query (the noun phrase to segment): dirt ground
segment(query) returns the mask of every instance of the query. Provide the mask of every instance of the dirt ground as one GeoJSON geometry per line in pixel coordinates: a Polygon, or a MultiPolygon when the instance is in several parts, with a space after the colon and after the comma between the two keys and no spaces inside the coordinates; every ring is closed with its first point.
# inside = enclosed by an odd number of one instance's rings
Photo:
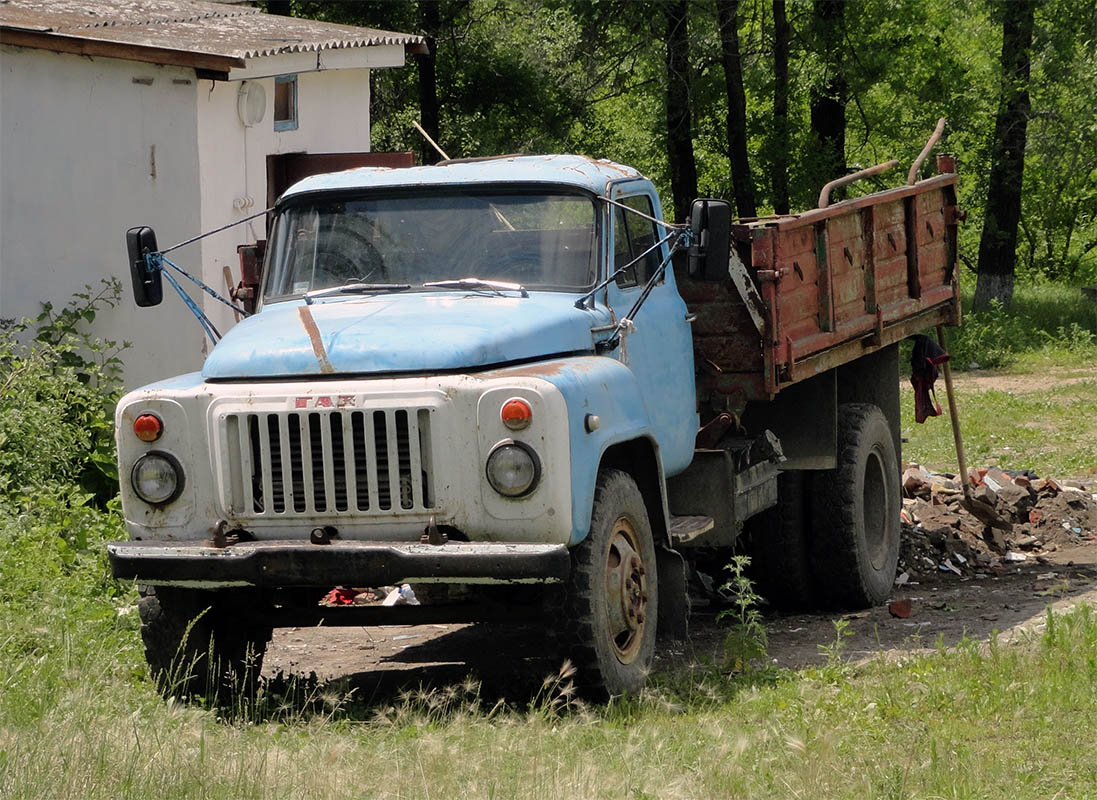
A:
{"type": "MultiPolygon", "coordinates": [[[[957,642],[964,637],[984,640],[997,630],[1003,642],[1040,627],[1049,605],[1061,610],[1083,602],[1097,607],[1097,542],[1062,549],[982,578],[937,572],[922,576],[897,589],[893,598],[911,600],[910,618],[895,618],[885,606],[853,613],[768,614],[769,656],[775,665],[794,668],[824,661],[820,646],[835,642],[834,620],[844,615],[849,621],[844,657],[854,661],[880,657],[891,658],[957,642]]],[[[265,676],[307,676],[313,672],[320,681],[333,680],[341,690],[354,690],[355,698],[365,702],[385,702],[401,691],[422,685],[437,688],[462,682],[471,674],[482,682],[485,695],[519,701],[535,691],[543,678],[559,669],[559,662],[541,633],[527,626],[480,623],[346,628],[291,628],[276,631],[263,667],[265,676]]],[[[715,621],[717,608],[696,607],[691,614],[689,641],[659,646],[655,669],[664,671],[720,658],[725,629],[715,621]]]]}
{"type": "MultiPolygon", "coordinates": [[[[1049,605],[1061,610],[1083,602],[1097,608],[1097,540],[1088,538],[1097,532],[1097,503],[1089,508],[1090,517],[1072,516],[1064,497],[1045,506],[1047,519],[1018,526],[1014,540],[1039,538],[1039,547],[1028,549],[1024,563],[1007,563],[997,553],[991,567],[974,559],[984,548],[975,529],[948,534],[944,542],[925,530],[916,536],[905,528],[902,570],[910,566],[909,583],[896,587],[892,600],[910,600],[910,616],[893,617],[887,605],[853,613],[766,614],[770,660],[779,667],[798,668],[826,660],[819,648],[835,642],[835,620],[844,616],[849,622],[843,657],[852,660],[899,657],[942,645],[952,646],[965,637],[984,641],[997,630],[1000,641],[1009,641],[1041,627],[1049,605]],[[956,551],[967,557],[960,575],[936,565],[956,551]],[[1081,537],[1058,529],[1064,519],[1077,519],[1081,537]]],[[[561,659],[538,627],[495,623],[333,628],[296,628],[276,630],[265,660],[264,674],[269,678],[315,675],[320,682],[331,681],[342,691],[353,690],[358,701],[384,703],[405,689],[448,686],[475,675],[487,697],[501,697],[519,703],[536,692],[545,677],[558,671],[561,659]]],[[[659,645],[655,670],[671,670],[720,660],[726,627],[716,622],[718,609],[700,602],[692,609],[688,641],[659,645]]],[[[1090,372],[1015,377],[975,371],[958,376],[958,385],[1014,391],[1034,391],[1094,377],[1090,372]]],[[[936,524],[926,514],[928,530],[936,524]]],[[[927,508],[916,506],[910,510],[925,513],[927,508]]]]}

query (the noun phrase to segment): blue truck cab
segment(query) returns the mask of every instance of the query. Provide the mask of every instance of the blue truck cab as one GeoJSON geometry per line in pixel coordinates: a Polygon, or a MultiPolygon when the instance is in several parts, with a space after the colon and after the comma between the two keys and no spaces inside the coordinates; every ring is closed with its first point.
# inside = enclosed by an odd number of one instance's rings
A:
{"type": "MultiPolygon", "coordinates": [[[[666,482],[692,462],[698,425],[690,315],[668,264],[685,228],[666,224],[654,185],[630,167],[584,157],[559,155],[462,161],[404,169],[364,168],[307,178],[282,195],[274,212],[257,312],[237,325],[214,347],[200,372],[136,390],[119,402],[116,419],[123,506],[131,539],[108,548],[115,576],[139,582],[146,655],[162,687],[178,691],[178,653],[189,654],[188,692],[254,678],[272,628],[320,619],[319,597],[333,588],[409,584],[440,603],[401,609],[354,608],[328,613],[326,624],[362,624],[368,614],[404,612],[393,621],[428,620],[440,608],[453,620],[452,599],[495,592],[493,604],[515,605],[535,587],[559,638],[593,692],[611,696],[640,687],[651,665],[657,627],[680,633],[685,600],[683,563],[673,546],[666,482]]],[[[703,529],[712,519],[692,517],[703,529]]]]}

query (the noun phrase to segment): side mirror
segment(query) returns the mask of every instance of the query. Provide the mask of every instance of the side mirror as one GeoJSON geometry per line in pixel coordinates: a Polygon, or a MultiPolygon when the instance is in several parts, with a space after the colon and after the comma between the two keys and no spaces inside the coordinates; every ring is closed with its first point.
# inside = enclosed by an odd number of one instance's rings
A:
{"type": "Polygon", "coordinates": [[[150,269],[146,261],[145,254],[152,252],[158,252],[158,247],[154,231],[146,225],[129,229],[126,234],[126,240],[135,302],[140,308],[161,304],[163,296],[161,271],[157,269],[150,269]]]}
{"type": "Polygon", "coordinates": [[[728,202],[714,199],[697,199],[692,204],[690,216],[690,225],[693,241],[688,251],[688,273],[690,277],[698,279],[718,279],[727,275],[727,265],[730,257],[731,207],[728,202]]]}

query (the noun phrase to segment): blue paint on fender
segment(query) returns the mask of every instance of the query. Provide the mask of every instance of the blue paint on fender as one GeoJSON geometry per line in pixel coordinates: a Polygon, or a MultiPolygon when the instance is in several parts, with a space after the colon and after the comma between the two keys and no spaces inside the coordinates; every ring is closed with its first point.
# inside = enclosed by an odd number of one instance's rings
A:
{"type": "Polygon", "coordinates": [[[334,373],[355,375],[449,371],[503,364],[559,354],[591,352],[594,348],[590,327],[606,322],[607,314],[575,308],[576,294],[531,292],[529,297],[470,294],[464,291],[422,293],[414,292],[350,299],[320,300],[307,307],[301,302],[274,303],[232,329],[207,358],[201,374],[208,379],[298,377],[322,374],[320,361],[300,314],[307,310],[315,322],[326,357],[334,373]]]}
{"type": "MultiPolygon", "coordinates": [[[[639,393],[635,375],[619,361],[610,357],[590,356],[549,361],[521,369],[523,376],[540,378],[555,386],[562,394],[567,405],[571,459],[572,524],[571,546],[582,541],[589,532],[597,474],[602,455],[613,444],[640,438],[654,439],[647,412],[639,393]],[[602,425],[590,434],[585,429],[586,414],[597,414],[602,425]]],[[[499,370],[492,373],[492,378],[506,378],[507,370],[499,370]]]]}
{"type": "MultiPolygon", "coordinates": [[[[604,453],[613,445],[642,438],[650,440],[664,472],[668,466],[657,432],[654,428],[635,373],[614,357],[588,356],[547,361],[536,365],[518,368],[524,377],[537,377],[550,383],[560,391],[567,405],[571,462],[572,526],[570,546],[582,541],[589,532],[597,473],[604,453]],[[600,427],[591,433],[586,430],[585,421],[588,413],[599,416],[600,427]]],[[[693,387],[691,382],[688,389],[682,387],[672,393],[682,395],[681,402],[692,403],[693,387]]],[[[506,378],[507,369],[491,372],[492,378],[506,378]]],[[[692,405],[686,405],[686,411],[692,411],[692,405]]],[[[694,418],[687,414],[687,423],[694,418]]]]}

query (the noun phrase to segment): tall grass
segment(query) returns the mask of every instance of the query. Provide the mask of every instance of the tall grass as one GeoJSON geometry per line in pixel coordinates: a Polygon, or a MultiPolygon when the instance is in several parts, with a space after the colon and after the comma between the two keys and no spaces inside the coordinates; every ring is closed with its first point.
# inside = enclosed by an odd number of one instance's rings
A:
{"type": "Polygon", "coordinates": [[[641,697],[601,709],[541,701],[532,709],[482,703],[474,681],[456,687],[426,687],[374,707],[334,700],[326,713],[287,713],[278,721],[257,721],[160,700],[143,677],[128,626],[102,620],[91,629],[63,608],[53,608],[56,626],[41,633],[37,650],[5,646],[0,653],[0,794],[6,798],[381,798],[475,798],[948,797],[1003,798],[1092,797],[1097,791],[1097,764],[1091,753],[1097,731],[1097,614],[1084,606],[1066,617],[1049,617],[1045,632],[1018,645],[981,647],[974,642],[898,664],[828,665],[760,680],[733,679],[712,666],[662,679],[641,697]]]}

